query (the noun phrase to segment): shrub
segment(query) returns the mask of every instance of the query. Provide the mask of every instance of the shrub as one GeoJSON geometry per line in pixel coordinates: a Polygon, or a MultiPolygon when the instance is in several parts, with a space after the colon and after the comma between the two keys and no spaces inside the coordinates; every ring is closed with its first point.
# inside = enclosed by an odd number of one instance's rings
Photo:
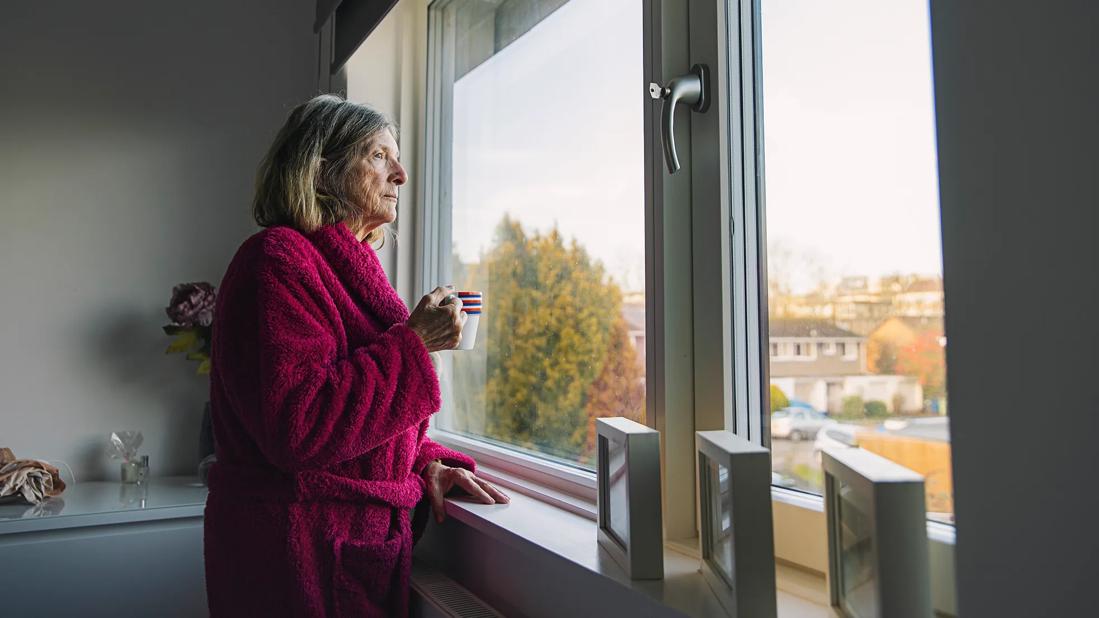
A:
{"type": "Polygon", "coordinates": [[[889,416],[889,411],[887,406],[884,402],[877,400],[873,400],[865,403],[865,413],[867,417],[874,418],[883,418],[889,416]]]}
{"type": "Polygon", "coordinates": [[[864,400],[858,395],[844,397],[842,404],[842,416],[849,418],[859,418],[864,416],[866,412],[864,400]]]}
{"type": "Polygon", "coordinates": [[[773,414],[777,410],[788,407],[789,405],[789,401],[787,397],[781,389],[772,383],[769,390],[770,392],[770,410],[773,414]]]}

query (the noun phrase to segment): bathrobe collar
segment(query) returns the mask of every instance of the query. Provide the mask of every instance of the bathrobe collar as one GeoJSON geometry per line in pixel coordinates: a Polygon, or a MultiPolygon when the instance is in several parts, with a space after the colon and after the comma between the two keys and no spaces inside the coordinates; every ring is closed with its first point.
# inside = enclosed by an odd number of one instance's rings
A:
{"type": "Polygon", "coordinates": [[[309,235],[311,241],[325,257],[337,275],[348,290],[364,308],[372,313],[387,326],[406,321],[410,315],[408,309],[391,284],[374,250],[368,242],[360,242],[345,224],[339,223],[322,227],[309,235]]]}

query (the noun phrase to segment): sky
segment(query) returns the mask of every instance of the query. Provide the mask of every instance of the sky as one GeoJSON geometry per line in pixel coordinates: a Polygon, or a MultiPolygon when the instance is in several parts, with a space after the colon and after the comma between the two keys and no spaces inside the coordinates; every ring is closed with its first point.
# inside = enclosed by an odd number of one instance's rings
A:
{"type": "Polygon", "coordinates": [[[644,144],[642,106],[647,95],[643,76],[641,2],[637,0],[571,0],[515,42],[458,80],[454,86],[453,187],[453,247],[465,262],[477,261],[479,253],[490,248],[493,230],[506,212],[521,221],[528,231],[547,231],[555,225],[566,238],[574,237],[628,289],[641,290],[644,286],[644,144]]]}
{"type": "MultiPolygon", "coordinates": [[[[762,6],[766,213],[769,243],[801,254],[830,276],[889,274],[895,272],[941,275],[941,247],[931,71],[929,19],[927,0],[764,0],[762,6]]],[[[812,287],[809,271],[792,285],[794,289],[812,287]]]]}
{"type": "MultiPolygon", "coordinates": [[[[769,243],[812,263],[813,268],[795,269],[791,287],[807,291],[821,275],[941,274],[941,263],[927,0],[764,0],[762,6],[766,197],[769,243]]],[[[641,290],[644,282],[644,176],[642,107],[648,97],[642,67],[641,1],[637,0],[571,0],[518,40],[458,80],[454,86],[453,183],[453,246],[463,261],[472,262],[491,246],[493,230],[505,213],[521,221],[528,231],[557,228],[567,237],[575,237],[626,289],[641,290]]]]}

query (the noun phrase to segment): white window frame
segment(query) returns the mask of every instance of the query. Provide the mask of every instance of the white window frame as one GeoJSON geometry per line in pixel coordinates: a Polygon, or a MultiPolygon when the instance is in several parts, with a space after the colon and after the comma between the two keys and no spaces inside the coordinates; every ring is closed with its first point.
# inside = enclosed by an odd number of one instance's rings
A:
{"type": "MultiPolygon", "coordinates": [[[[728,97],[731,106],[738,100],[742,111],[730,128],[734,169],[732,195],[741,197],[733,212],[734,245],[739,263],[734,262],[734,277],[739,277],[733,312],[757,318],[758,328],[745,336],[736,351],[753,361],[756,357],[752,337],[768,334],[765,242],[759,242],[766,238],[762,98],[757,77],[761,74],[759,47],[761,42],[760,5],[763,0],[726,0],[730,8],[726,25],[729,39],[728,51],[731,67],[739,65],[740,84],[729,84],[728,97]],[[744,166],[743,173],[736,173],[735,166],[739,160],[744,166]]],[[[775,506],[776,557],[818,571],[826,571],[826,540],[822,538],[806,538],[805,528],[823,524],[824,496],[772,485],[772,501],[775,506]],[[790,553],[784,553],[783,546],[795,549],[790,553]],[[780,511],[794,516],[779,516],[780,511]]],[[[934,606],[937,611],[956,612],[956,600],[952,582],[954,570],[953,550],[956,531],[954,526],[928,520],[927,526],[931,552],[932,574],[940,580],[933,588],[934,606]]],[[[744,372],[749,380],[748,388],[759,388],[762,403],[758,409],[763,420],[761,442],[770,448],[769,415],[761,412],[769,408],[769,364],[765,356],[760,370],[744,372]]],[[[844,360],[860,359],[862,350],[858,340],[835,340],[845,344],[844,360]]]]}
{"type": "MultiPolygon", "coordinates": [[[[685,172],[670,176],[665,173],[657,127],[660,101],[649,101],[644,110],[646,185],[646,422],[661,432],[666,530],[670,539],[691,539],[697,535],[694,430],[720,429],[734,423],[759,429],[761,420],[749,421],[746,410],[735,419],[732,412],[732,386],[725,369],[731,365],[729,251],[728,204],[716,179],[722,174],[725,114],[717,104],[706,114],[692,115],[684,109],[677,124],[677,141],[685,172]]],[[[445,53],[447,32],[440,24],[444,9],[452,0],[434,0],[428,7],[428,59],[421,174],[422,217],[416,226],[415,285],[423,291],[446,279],[450,246],[449,172],[450,129],[452,57],[445,53]]],[[[716,53],[721,29],[715,26],[722,4],[711,0],[693,0],[689,3],[643,0],[645,36],[644,71],[647,80],[663,83],[689,70],[689,61],[710,63],[714,76],[724,72],[724,60],[716,53]],[[658,36],[665,31],[682,31],[684,36],[658,36]]],[[[581,500],[594,488],[594,474],[457,434],[432,430],[433,440],[477,454],[507,474],[544,480],[581,500]]]]}
{"type": "MultiPolygon", "coordinates": [[[[644,0],[645,80],[663,84],[698,62],[710,65],[711,93],[724,92],[704,115],[678,111],[676,137],[683,171],[669,176],[664,167],[658,130],[660,102],[652,100],[644,112],[646,184],[646,423],[661,432],[665,530],[667,541],[688,549],[697,534],[697,494],[693,432],[723,428],[770,448],[769,381],[770,352],[767,320],[762,95],[757,87],[759,74],[760,0],[644,0]],[[659,36],[678,29],[691,32],[689,37],[659,36]]],[[[450,102],[443,82],[448,70],[443,30],[437,27],[441,8],[453,0],[433,0],[428,8],[428,66],[419,178],[422,209],[415,226],[414,279],[418,290],[430,289],[445,279],[446,258],[450,255],[450,210],[441,206],[448,198],[449,154],[450,102]]],[[[431,430],[433,440],[475,455],[484,476],[517,490],[595,518],[595,474],[588,471],[459,434],[431,430]]],[[[773,501],[810,513],[823,512],[823,497],[773,486],[773,501]]],[[[929,522],[932,540],[952,545],[954,528],[929,522]]],[[[858,344],[845,340],[845,354],[838,355],[838,338],[829,345],[833,354],[849,360],[859,358],[858,344]]],[[[776,524],[776,536],[798,535],[776,524]]]]}
{"type": "MultiPolygon", "coordinates": [[[[448,181],[451,173],[450,150],[452,112],[453,54],[446,54],[448,30],[441,24],[446,7],[457,0],[433,0],[428,3],[428,26],[427,83],[424,114],[424,154],[420,162],[423,171],[418,181],[423,198],[420,219],[415,226],[414,280],[418,290],[429,290],[448,278],[451,247],[451,213],[448,181]]],[[[596,482],[594,472],[469,436],[433,428],[429,435],[439,443],[473,454],[481,467],[490,469],[485,476],[513,489],[540,498],[559,503],[562,495],[572,504],[568,508],[594,518],[596,482]]],[[[660,245],[654,208],[655,184],[649,181],[646,187],[646,366],[646,420],[649,427],[660,428],[666,425],[659,394],[664,391],[665,380],[657,368],[664,366],[663,315],[664,303],[656,299],[651,291],[663,285],[663,273],[657,272],[653,251],[660,245]]],[[[646,140],[645,169],[662,169],[658,146],[646,140]]],[[[651,31],[654,15],[653,0],[643,0],[646,35],[651,31]]],[[[651,136],[654,125],[653,105],[644,105],[644,131],[651,136]]],[[[651,74],[652,50],[645,50],[645,75],[651,74]]],[[[691,319],[680,312],[665,319],[677,322],[691,319]]],[[[689,436],[693,445],[693,426],[689,436]]],[[[645,93],[639,84],[640,96],[645,93]]]]}

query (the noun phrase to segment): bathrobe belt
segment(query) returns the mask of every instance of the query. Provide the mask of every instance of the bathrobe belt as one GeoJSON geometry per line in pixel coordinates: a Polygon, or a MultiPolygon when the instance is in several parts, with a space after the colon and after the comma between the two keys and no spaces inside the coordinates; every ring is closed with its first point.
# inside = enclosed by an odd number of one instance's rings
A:
{"type": "Polygon", "coordinates": [[[356,479],[321,470],[310,470],[287,474],[274,469],[215,462],[209,471],[209,481],[210,494],[215,494],[221,499],[237,499],[287,503],[294,502],[345,502],[387,505],[397,508],[410,509],[416,506],[423,495],[425,486],[419,475],[410,474],[404,481],[356,479]]]}

